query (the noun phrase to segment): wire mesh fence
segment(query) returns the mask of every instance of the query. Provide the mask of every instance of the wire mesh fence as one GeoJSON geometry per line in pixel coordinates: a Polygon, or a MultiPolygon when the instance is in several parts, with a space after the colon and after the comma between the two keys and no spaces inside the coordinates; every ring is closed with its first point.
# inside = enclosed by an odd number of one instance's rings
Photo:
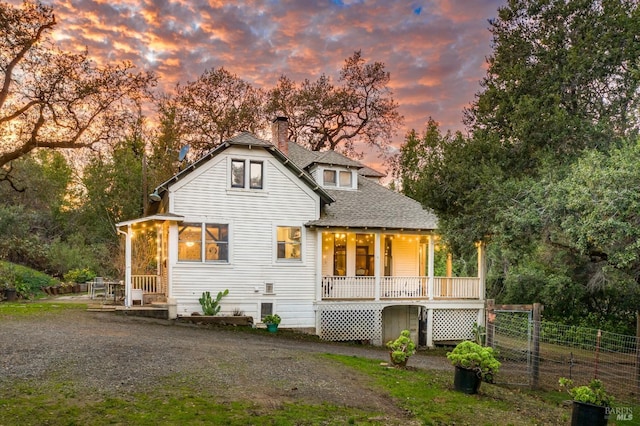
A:
{"type": "Polygon", "coordinates": [[[612,333],[596,329],[572,326],[546,321],[534,321],[528,312],[507,312],[496,311],[491,332],[490,341],[503,365],[499,375],[499,381],[504,384],[529,385],[549,390],[558,388],[558,378],[565,377],[573,379],[576,385],[588,384],[590,380],[596,378],[602,380],[606,389],[620,401],[640,402],[640,346],[638,337],[612,333]]]}

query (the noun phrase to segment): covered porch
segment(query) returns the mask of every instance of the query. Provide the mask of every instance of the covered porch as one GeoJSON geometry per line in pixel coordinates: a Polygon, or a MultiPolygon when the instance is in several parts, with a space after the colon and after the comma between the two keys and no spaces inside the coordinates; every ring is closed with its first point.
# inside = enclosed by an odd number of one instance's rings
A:
{"type": "Polygon", "coordinates": [[[319,301],[358,300],[382,301],[389,300],[419,301],[432,300],[484,300],[484,256],[482,243],[476,244],[477,254],[476,276],[454,276],[453,259],[441,243],[439,237],[431,231],[414,231],[413,232],[359,229],[325,229],[318,233],[319,244],[322,248],[321,263],[322,274],[318,287],[319,301]]]}
{"type": "Polygon", "coordinates": [[[121,222],[116,225],[118,231],[124,238],[124,258],[125,268],[124,291],[125,295],[124,300],[125,307],[129,308],[135,305],[150,305],[155,303],[166,304],[170,296],[170,292],[168,280],[169,273],[168,256],[168,241],[170,224],[182,221],[182,217],[174,215],[159,214],[125,222],[121,222]]]}

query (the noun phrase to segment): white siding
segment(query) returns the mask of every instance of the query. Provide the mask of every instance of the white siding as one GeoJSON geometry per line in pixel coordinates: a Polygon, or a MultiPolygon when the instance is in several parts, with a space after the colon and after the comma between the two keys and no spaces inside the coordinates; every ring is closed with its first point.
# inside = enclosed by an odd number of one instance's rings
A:
{"type": "MultiPolygon", "coordinates": [[[[204,291],[210,291],[215,298],[217,292],[229,288],[229,295],[222,299],[222,312],[230,314],[235,307],[254,317],[255,323],[260,321],[260,302],[274,302],[274,311],[282,317],[281,327],[315,327],[313,307],[316,271],[316,233],[303,228],[304,223],[319,218],[319,197],[273,157],[261,148],[247,149],[233,146],[170,188],[172,212],[184,216],[186,222],[229,223],[229,252],[230,260],[228,264],[186,263],[172,259],[171,296],[178,302],[178,315],[187,315],[200,310],[198,299],[204,291]],[[247,159],[263,161],[263,190],[250,190],[229,189],[229,158],[247,159]],[[302,261],[276,261],[275,226],[302,226],[302,261]],[[274,284],[274,294],[264,294],[266,281],[274,284]]],[[[177,246],[177,232],[170,244],[177,246]]]]}

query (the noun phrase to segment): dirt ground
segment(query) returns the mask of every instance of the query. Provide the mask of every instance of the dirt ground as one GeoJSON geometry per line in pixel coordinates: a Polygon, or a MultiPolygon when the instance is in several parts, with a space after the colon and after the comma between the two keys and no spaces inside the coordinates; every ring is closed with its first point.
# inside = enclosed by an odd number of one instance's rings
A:
{"type": "MultiPolygon", "coordinates": [[[[316,355],[324,353],[352,355],[385,361],[388,355],[384,349],[285,338],[281,336],[234,332],[221,328],[207,328],[191,325],[178,325],[170,321],[125,317],[112,313],[71,311],[62,315],[24,318],[0,321],[0,390],[7,388],[17,379],[37,379],[52,375],[71,382],[96,398],[139,392],[160,383],[174,383],[198,381],[197,385],[223,400],[245,399],[272,405],[285,402],[328,403],[386,412],[392,418],[402,418],[403,414],[387,396],[381,394],[358,376],[316,355]]],[[[445,358],[417,354],[409,361],[416,368],[451,369],[445,358]]]]}

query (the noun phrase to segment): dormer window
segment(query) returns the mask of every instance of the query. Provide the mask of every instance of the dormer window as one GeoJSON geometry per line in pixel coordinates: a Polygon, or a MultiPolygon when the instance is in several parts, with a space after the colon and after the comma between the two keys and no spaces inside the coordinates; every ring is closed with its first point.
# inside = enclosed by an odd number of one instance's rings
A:
{"type": "Polygon", "coordinates": [[[337,174],[336,170],[324,170],[323,175],[323,185],[326,186],[336,186],[337,184],[337,174]]]}
{"type": "Polygon", "coordinates": [[[351,171],[340,171],[339,175],[340,179],[340,187],[346,187],[350,188],[353,186],[352,183],[352,175],[351,171]]]}
{"type": "Polygon", "coordinates": [[[352,170],[329,169],[322,169],[322,183],[324,187],[331,188],[349,189],[353,189],[354,185],[353,186],[354,179],[352,170]]]}

